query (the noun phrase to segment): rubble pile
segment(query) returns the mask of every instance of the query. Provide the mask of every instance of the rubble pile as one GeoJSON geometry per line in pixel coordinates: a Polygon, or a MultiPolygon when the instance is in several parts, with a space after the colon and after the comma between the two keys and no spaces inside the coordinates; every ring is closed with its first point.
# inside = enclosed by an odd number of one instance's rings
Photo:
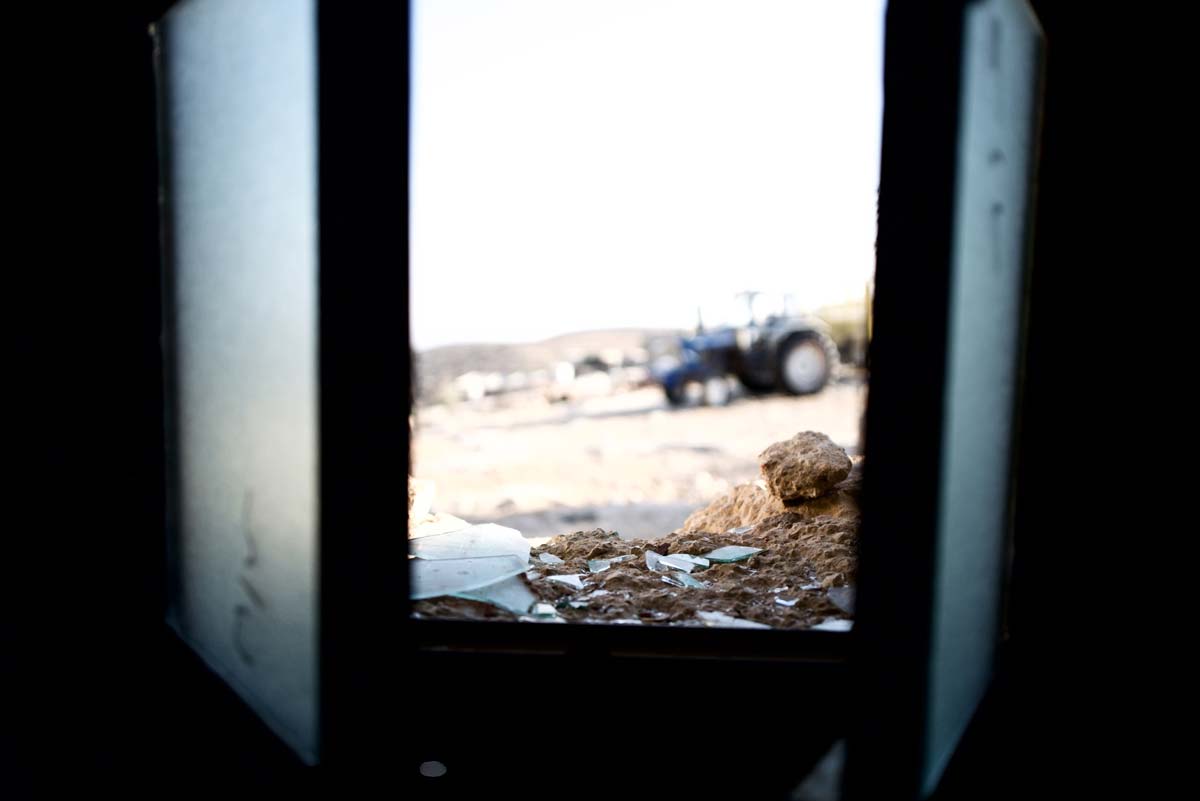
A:
{"type": "Polygon", "coordinates": [[[428,517],[413,528],[414,616],[559,622],[791,628],[847,629],[852,610],[862,465],[822,434],[804,432],[764,450],[759,458],[763,479],[740,485],[690,516],[679,530],[655,540],[627,540],[603,528],[566,534],[532,546],[525,555],[515,544],[518,532],[498,526],[471,526],[446,532],[453,524],[428,517]],[[472,587],[436,595],[451,566],[472,587]],[[459,557],[443,564],[426,561],[430,555],[459,557]]]}

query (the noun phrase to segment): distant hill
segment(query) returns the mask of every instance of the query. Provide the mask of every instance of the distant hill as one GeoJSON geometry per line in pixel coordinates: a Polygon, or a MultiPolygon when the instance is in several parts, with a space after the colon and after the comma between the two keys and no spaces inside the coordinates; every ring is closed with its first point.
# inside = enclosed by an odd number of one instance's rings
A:
{"type": "Polygon", "coordinates": [[[459,376],[472,371],[509,373],[551,369],[555,363],[562,361],[578,362],[590,355],[601,355],[605,350],[614,349],[629,354],[646,347],[648,340],[676,337],[681,332],[673,329],[611,329],[568,333],[537,342],[512,344],[494,343],[457,344],[432,348],[416,354],[418,387],[421,399],[427,402],[437,397],[441,387],[459,376]]]}

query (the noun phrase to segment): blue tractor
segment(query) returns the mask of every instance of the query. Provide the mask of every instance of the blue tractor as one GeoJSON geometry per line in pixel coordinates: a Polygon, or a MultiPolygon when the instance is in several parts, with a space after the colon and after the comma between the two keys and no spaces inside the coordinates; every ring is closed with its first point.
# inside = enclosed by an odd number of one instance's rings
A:
{"type": "Polygon", "coordinates": [[[738,323],[706,330],[702,322],[693,336],[681,337],[678,355],[658,359],[652,366],[652,377],[662,386],[667,399],[674,406],[699,404],[725,405],[733,394],[731,382],[734,378],[750,393],[781,391],[796,395],[817,393],[826,386],[839,363],[838,351],[827,325],[820,319],[791,311],[789,302],[758,292],[743,292],[736,297],[745,303],[738,323]]]}

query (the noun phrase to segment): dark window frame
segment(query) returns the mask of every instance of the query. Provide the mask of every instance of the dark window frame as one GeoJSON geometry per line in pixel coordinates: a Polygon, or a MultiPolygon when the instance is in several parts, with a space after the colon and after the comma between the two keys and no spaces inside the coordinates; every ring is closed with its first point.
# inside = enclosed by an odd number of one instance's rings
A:
{"type": "MultiPolygon", "coordinates": [[[[411,620],[408,613],[405,541],[394,528],[410,448],[405,415],[412,385],[402,359],[408,334],[407,233],[398,222],[406,219],[407,158],[407,49],[395,44],[409,37],[407,3],[374,12],[368,25],[357,12],[318,2],[320,368],[320,628],[322,757],[325,771],[354,767],[376,772],[395,770],[399,750],[404,771],[425,757],[487,762],[490,757],[468,744],[447,756],[408,726],[393,740],[381,736],[380,720],[412,721],[434,709],[396,683],[416,668],[432,679],[456,680],[477,664],[488,664],[507,677],[568,665],[599,687],[616,670],[631,687],[679,680],[695,689],[717,676],[746,679],[794,670],[864,693],[854,719],[871,722],[852,739],[850,769],[875,782],[882,771],[904,786],[922,758],[916,749],[881,750],[879,733],[900,736],[918,726],[933,566],[933,536],[943,365],[930,359],[919,382],[900,363],[915,346],[944,356],[950,231],[953,207],[962,3],[938,10],[894,0],[888,10],[884,131],[871,396],[868,413],[862,569],[857,620],[853,633],[664,629],[411,620]],[[912,550],[870,533],[884,529],[925,532],[912,550]],[[893,424],[897,409],[914,416],[903,430],[893,424]],[[928,265],[900,281],[902,264],[928,265]],[[901,594],[894,575],[907,574],[901,594]]],[[[778,787],[802,774],[804,764],[782,764],[763,782],[778,787]]],[[[812,739],[813,756],[821,742],[849,729],[812,739]]]]}

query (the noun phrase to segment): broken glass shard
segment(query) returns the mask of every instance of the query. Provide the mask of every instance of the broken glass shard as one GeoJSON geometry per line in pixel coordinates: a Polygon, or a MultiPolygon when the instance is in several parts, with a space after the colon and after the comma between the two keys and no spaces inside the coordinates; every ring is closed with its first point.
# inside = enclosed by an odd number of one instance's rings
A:
{"type": "Polygon", "coordinates": [[[843,586],[841,587],[832,587],[827,591],[827,595],[831,602],[832,602],[846,613],[853,614],[855,601],[855,589],[851,586],[843,586]]]}
{"type": "Polygon", "coordinates": [[[756,629],[768,629],[773,628],[768,625],[734,617],[721,612],[710,612],[700,611],[695,614],[703,621],[706,626],[717,627],[751,628],[756,629]]]}
{"type": "Polygon", "coordinates": [[[701,556],[695,556],[683,553],[670,554],[667,558],[684,561],[691,564],[695,567],[710,567],[710,560],[701,556]]]}
{"type": "Polygon", "coordinates": [[[789,607],[793,607],[797,603],[798,599],[786,600],[780,597],[775,597],[775,603],[782,606],[789,607]]]}
{"type": "Polygon", "coordinates": [[[646,550],[645,553],[645,557],[647,568],[652,571],[665,572],[665,568],[660,568],[660,562],[663,556],[653,551],[646,550]]]}
{"type": "Polygon", "coordinates": [[[530,611],[532,615],[536,617],[549,616],[556,616],[556,611],[553,605],[546,603],[537,603],[530,611]]]}
{"type": "Polygon", "coordinates": [[[564,562],[561,558],[551,553],[543,553],[539,555],[540,561],[546,564],[555,565],[563,564],[564,562]]]}
{"type": "Polygon", "coordinates": [[[601,621],[604,622],[620,625],[643,625],[642,621],[638,619],[615,619],[608,621],[601,621]]]}
{"type": "Polygon", "coordinates": [[[527,564],[529,557],[529,543],[518,530],[494,524],[480,524],[457,530],[410,540],[410,552],[421,559],[432,560],[457,559],[514,555],[527,564]]]}
{"type": "Polygon", "coordinates": [[[561,583],[576,589],[583,589],[584,585],[580,579],[580,574],[567,574],[563,575],[556,575],[548,576],[546,580],[561,583]]]}
{"type": "Polygon", "coordinates": [[[725,546],[703,554],[703,556],[712,562],[721,563],[727,563],[740,561],[762,551],[763,549],[746,546],[725,546]]]}
{"type": "Polygon", "coordinates": [[[842,619],[827,618],[819,624],[812,626],[812,630],[835,631],[850,631],[853,625],[853,621],[842,619]]]}
{"type": "Polygon", "coordinates": [[[520,616],[518,619],[519,622],[552,623],[566,623],[565,619],[556,615],[550,616],[520,616]]]}
{"type": "Polygon", "coordinates": [[[531,581],[540,578],[542,574],[535,570],[528,570],[525,574],[526,578],[531,581]]]}
{"type": "Polygon", "coordinates": [[[587,608],[588,604],[586,601],[578,600],[563,599],[556,604],[556,608],[561,609],[567,608],[580,609],[587,608]]]}
{"type": "Polygon", "coordinates": [[[682,571],[676,571],[667,576],[663,576],[662,580],[667,583],[682,587],[702,588],[709,585],[705,582],[698,580],[687,573],[682,571]]]}
{"type": "Polygon", "coordinates": [[[612,565],[612,560],[606,559],[595,559],[587,561],[587,565],[591,573],[598,573],[608,569],[612,565]]]}
{"type": "Polygon", "coordinates": [[[415,559],[409,561],[411,585],[410,597],[414,600],[465,592],[489,585],[524,572],[526,568],[525,562],[519,557],[512,555],[456,559],[415,559]]]}
{"type": "Polygon", "coordinates": [[[800,587],[801,590],[814,590],[821,589],[822,585],[818,582],[811,582],[800,587]]]}
{"type": "Polygon", "coordinates": [[[484,602],[507,610],[519,615],[526,614],[537,600],[536,596],[531,592],[518,575],[480,588],[454,594],[458,597],[484,602]]]}
{"type": "Polygon", "coordinates": [[[785,586],[781,586],[772,589],[771,592],[774,593],[778,593],[786,591],[788,588],[785,586]]]}
{"type": "Polygon", "coordinates": [[[611,591],[604,589],[598,589],[588,594],[580,597],[580,600],[589,600],[612,594],[611,591]]]}
{"type": "Polygon", "coordinates": [[[613,557],[608,560],[610,563],[615,564],[631,560],[636,558],[636,555],[632,554],[620,555],[622,556],[613,557]]]}
{"type": "Polygon", "coordinates": [[[658,561],[659,566],[666,566],[689,574],[697,565],[689,560],[681,558],[676,555],[661,556],[658,561]]]}
{"type": "Polygon", "coordinates": [[[750,531],[755,527],[752,525],[730,528],[726,533],[733,534],[743,534],[750,531]]]}

